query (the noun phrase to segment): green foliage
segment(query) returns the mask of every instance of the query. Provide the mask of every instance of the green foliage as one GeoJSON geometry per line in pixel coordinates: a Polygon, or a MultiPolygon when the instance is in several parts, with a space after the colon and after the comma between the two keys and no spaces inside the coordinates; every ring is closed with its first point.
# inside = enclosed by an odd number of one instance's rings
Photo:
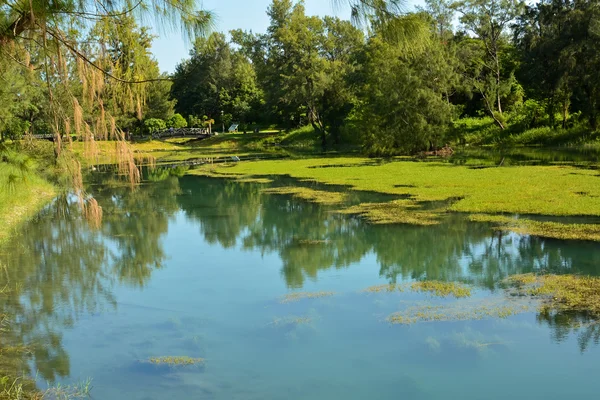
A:
{"type": "Polygon", "coordinates": [[[150,134],[162,131],[166,129],[166,125],[165,121],[161,119],[152,118],[144,120],[144,125],[146,132],[150,133],[150,134]]]}
{"type": "Polygon", "coordinates": [[[186,120],[182,115],[177,113],[178,114],[174,114],[168,121],[167,124],[168,126],[176,129],[181,128],[185,128],[188,126],[188,122],[186,120]]]}
{"type": "Polygon", "coordinates": [[[445,81],[437,82],[431,77],[441,71],[450,76],[453,72],[447,69],[447,64],[444,59],[444,51],[437,43],[417,57],[404,58],[398,48],[377,38],[372,38],[361,61],[363,66],[359,80],[363,84],[357,106],[352,116],[353,124],[358,135],[362,136],[365,149],[369,154],[380,155],[399,153],[412,153],[444,145],[444,137],[452,115],[452,106],[444,99],[445,81]]]}
{"type": "MultiPolygon", "coordinates": [[[[262,92],[257,88],[255,72],[249,60],[240,53],[233,50],[222,33],[214,33],[207,38],[200,38],[196,40],[190,58],[177,66],[173,79],[172,95],[177,100],[176,111],[182,115],[195,116],[204,115],[207,119],[220,120],[222,112],[230,116],[228,122],[235,120],[241,122],[247,122],[257,117],[250,112],[259,110],[262,99],[262,92]]],[[[189,125],[194,126],[191,120],[189,125]]]]}

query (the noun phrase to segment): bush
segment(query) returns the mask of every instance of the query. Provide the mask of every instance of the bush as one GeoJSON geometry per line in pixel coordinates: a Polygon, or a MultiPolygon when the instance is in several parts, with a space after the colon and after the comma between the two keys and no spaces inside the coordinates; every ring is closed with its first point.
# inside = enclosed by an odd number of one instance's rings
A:
{"type": "Polygon", "coordinates": [[[161,119],[153,118],[151,118],[144,121],[144,127],[147,133],[153,134],[153,133],[161,131],[166,129],[166,122],[161,119]]]}
{"type": "Polygon", "coordinates": [[[522,133],[511,137],[514,144],[540,144],[547,143],[552,137],[556,135],[557,131],[550,127],[541,127],[527,130],[522,133]]]}
{"type": "Polygon", "coordinates": [[[169,120],[167,125],[170,127],[175,128],[173,129],[186,128],[188,125],[188,123],[182,115],[177,113],[172,116],[169,120]]]}

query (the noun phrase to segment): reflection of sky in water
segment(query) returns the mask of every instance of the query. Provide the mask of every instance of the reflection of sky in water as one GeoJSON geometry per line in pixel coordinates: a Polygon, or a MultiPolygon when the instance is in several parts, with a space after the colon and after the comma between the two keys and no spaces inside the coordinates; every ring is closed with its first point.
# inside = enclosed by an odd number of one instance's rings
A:
{"type": "MultiPolygon", "coordinates": [[[[92,242],[84,224],[73,217],[70,224],[55,218],[43,218],[29,228],[23,255],[5,258],[6,263],[32,264],[12,279],[23,281],[22,315],[45,309],[45,315],[36,315],[30,337],[45,338],[48,332],[58,333],[60,346],[68,355],[67,384],[92,377],[94,399],[153,399],[176,398],[223,399],[453,399],[556,399],[592,397],[600,388],[596,375],[599,349],[592,345],[581,353],[578,333],[568,335],[559,343],[547,324],[537,322],[535,313],[521,314],[502,320],[420,323],[409,326],[387,324],[386,317],[415,301],[429,301],[429,297],[412,293],[360,293],[367,286],[424,278],[471,281],[477,285],[476,298],[484,298],[506,275],[540,269],[594,272],[600,249],[585,243],[569,243],[494,233],[485,227],[458,220],[438,227],[369,227],[353,219],[333,215],[322,208],[278,196],[261,195],[258,186],[190,178],[143,186],[135,196],[111,189],[97,195],[105,211],[104,231],[92,242]],[[177,368],[157,367],[143,361],[157,356],[185,356],[206,358],[204,366],[177,368]],[[334,296],[282,304],[278,300],[292,289],[309,292],[332,291],[334,296]],[[106,254],[87,254],[83,247],[96,241],[106,254]],[[70,239],[57,243],[42,239],[50,232],[70,239]],[[297,239],[327,239],[325,244],[302,245],[297,239]],[[95,285],[83,289],[92,278],[102,283],[105,293],[101,296],[95,285]],[[58,316],[76,314],[72,328],[58,316]],[[61,251],[53,255],[45,248],[54,246],[61,251]],[[44,308],[53,297],[55,306],[44,308]],[[33,257],[44,250],[45,257],[33,257]]],[[[454,300],[438,300],[441,305],[454,300]]]]}

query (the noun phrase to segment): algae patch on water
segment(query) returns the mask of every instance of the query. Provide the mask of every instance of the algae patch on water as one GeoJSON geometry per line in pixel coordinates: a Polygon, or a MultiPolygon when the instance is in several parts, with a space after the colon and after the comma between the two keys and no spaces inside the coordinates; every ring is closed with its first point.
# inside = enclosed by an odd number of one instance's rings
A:
{"type": "Polygon", "coordinates": [[[501,301],[490,301],[492,300],[478,303],[463,303],[447,305],[429,305],[409,307],[402,311],[394,313],[387,317],[387,321],[393,324],[403,324],[408,325],[420,322],[449,321],[459,321],[478,320],[494,318],[507,318],[513,315],[532,311],[531,305],[524,303],[513,303],[501,301]]]}
{"type": "Polygon", "coordinates": [[[304,187],[279,187],[281,188],[264,189],[263,193],[273,194],[288,195],[304,200],[321,204],[329,205],[340,204],[346,200],[346,195],[343,193],[328,191],[317,190],[304,187]]]}
{"type": "Polygon", "coordinates": [[[337,211],[341,214],[356,215],[361,217],[371,224],[405,224],[427,226],[436,225],[440,223],[441,212],[423,210],[416,202],[409,200],[396,200],[391,202],[379,203],[363,203],[337,211]]]}
{"type": "Polygon", "coordinates": [[[595,319],[600,319],[600,278],[571,275],[542,275],[538,276],[530,274],[509,277],[506,281],[509,286],[508,290],[512,295],[527,296],[531,296],[535,298],[539,298],[542,302],[540,308],[540,312],[585,312],[595,319]]]}
{"type": "Polygon", "coordinates": [[[529,219],[520,219],[503,216],[484,214],[476,214],[469,216],[470,221],[492,223],[497,230],[511,231],[519,234],[530,235],[547,238],[566,240],[577,240],[600,241],[600,224],[578,224],[543,221],[537,221],[529,219]]]}
{"type": "Polygon", "coordinates": [[[276,327],[288,326],[292,326],[307,325],[313,322],[310,317],[302,316],[289,316],[291,317],[276,318],[268,325],[276,327]]]}
{"type": "Polygon", "coordinates": [[[452,296],[456,298],[466,298],[471,296],[471,288],[460,283],[452,282],[426,281],[416,282],[411,284],[411,290],[416,292],[429,293],[438,297],[447,297],[452,296]]]}
{"type": "Polygon", "coordinates": [[[332,292],[321,291],[319,292],[303,292],[293,293],[287,294],[280,298],[280,303],[284,304],[288,303],[297,302],[304,299],[313,299],[333,296],[336,293],[332,292]]]}
{"type": "Polygon", "coordinates": [[[392,284],[387,284],[383,285],[377,285],[369,287],[360,291],[363,293],[380,293],[387,292],[389,293],[397,291],[402,291],[403,289],[402,285],[392,284]]]}
{"type": "Polygon", "coordinates": [[[149,363],[157,365],[178,366],[190,366],[202,364],[204,363],[204,359],[200,358],[193,358],[185,356],[166,356],[164,357],[155,357],[148,359],[149,363]]]}
{"type": "MultiPolygon", "coordinates": [[[[542,275],[526,274],[512,276],[504,280],[504,290],[501,297],[495,296],[483,299],[458,300],[450,304],[422,304],[412,305],[387,317],[387,321],[394,324],[412,324],[420,322],[437,321],[455,321],[476,320],[492,318],[505,318],[518,314],[527,312],[538,311],[540,315],[569,315],[581,312],[587,316],[587,320],[596,321],[600,320],[600,278],[571,275],[542,275]]],[[[466,287],[446,286],[440,283],[419,282],[417,286],[410,287],[413,290],[420,291],[424,290],[443,297],[453,296],[459,299],[471,296],[470,290],[466,287]]]]}
{"type": "Polygon", "coordinates": [[[413,292],[426,293],[438,297],[443,297],[466,298],[471,296],[472,292],[472,288],[461,283],[455,282],[425,281],[420,281],[407,284],[392,284],[372,286],[362,290],[361,292],[366,293],[399,292],[403,292],[409,290],[413,292]]]}

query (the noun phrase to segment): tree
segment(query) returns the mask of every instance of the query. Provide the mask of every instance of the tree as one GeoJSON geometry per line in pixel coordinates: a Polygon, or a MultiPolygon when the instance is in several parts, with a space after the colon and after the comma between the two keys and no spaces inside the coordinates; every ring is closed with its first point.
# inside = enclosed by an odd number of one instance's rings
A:
{"type": "Polygon", "coordinates": [[[451,39],[453,33],[452,23],[453,25],[453,19],[456,12],[449,0],[425,0],[425,7],[417,7],[418,10],[427,14],[431,17],[433,29],[438,38],[444,41],[451,39]]]}
{"type": "Polygon", "coordinates": [[[177,129],[182,128],[186,128],[188,125],[188,123],[184,117],[180,114],[175,114],[168,120],[167,125],[170,127],[177,129]]]}
{"type": "Polygon", "coordinates": [[[595,72],[600,65],[598,41],[600,32],[597,28],[600,15],[596,2],[592,1],[570,2],[552,0],[540,2],[527,8],[515,26],[515,41],[521,54],[522,62],[520,70],[520,77],[527,86],[530,97],[546,102],[551,125],[555,125],[555,115],[559,112],[562,118],[562,127],[566,128],[570,108],[583,112],[592,128],[596,130],[599,108],[600,83],[595,72]]]}
{"type": "Polygon", "coordinates": [[[460,20],[464,28],[476,35],[480,39],[485,52],[480,62],[482,67],[476,69],[476,74],[473,75],[473,85],[483,98],[487,111],[501,129],[506,128],[502,116],[503,111],[502,104],[502,97],[510,91],[511,84],[504,79],[501,61],[505,34],[509,26],[521,12],[523,5],[519,0],[465,0],[454,4],[455,9],[461,14],[460,20]]]}
{"type": "Polygon", "coordinates": [[[361,61],[363,68],[356,77],[360,84],[358,105],[352,116],[353,124],[358,135],[362,137],[365,150],[374,155],[401,153],[412,153],[443,145],[444,133],[450,121],[453,107],[444,99],[445,88],[437,83],[435,77],[451,71],[443,71],[446,65],[444,57],[431,57],[441,50],[435,47],[417,57],[406,57],[400,48],[375,36],[370,41],[361,61]],[[435,65],[432,60],[438,61],[435,65]]]}
{"type": "Polygon", "coordinates": [[[198,38],[190,54],[191,58],[178,65],[173,76],[172,96],[178,101],[174,109],[183,115],[206,115],[214,118],[222,112],[221,98],[230,98],[227,90],[231,88],[232,62],[232,51],[223,33],[213,33],[207,38],[198,38]]]}

